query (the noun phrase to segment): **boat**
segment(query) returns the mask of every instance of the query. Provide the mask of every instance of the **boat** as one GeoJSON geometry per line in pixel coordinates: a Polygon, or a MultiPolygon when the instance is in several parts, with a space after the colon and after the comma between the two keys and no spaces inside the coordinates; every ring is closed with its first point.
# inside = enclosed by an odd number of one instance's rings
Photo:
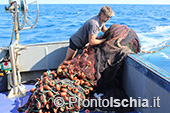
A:
{"type": "Polygon", "coordinates": [[[163,70],[148,62],[137,55],[129,55],[129,56],[125,58],[124,74],[123,81],[123,85],[125,90],[129,97],[132,97],[138,99],[144,98],[142,99],[148,99],[150,102],[148,107],[141,107],[135,108],[136,110],[141,112],[142,113],[168,113],[170,110],[168,107],[170,100],[169,96],[170,92],[170,74],[163,70]],[[154,105],[153,104],[157,98],[158,101],[159,100],[156,106],[154,105]],[[159,106],[158,104],[159,102],[159,106]]]}
{"type": "MultiPolygon", "coordinates": [[[[27,81],[35,79],[41,76],[43,72],[51,70],[57,70],[57,68],[62,62],[64,60],[69,43],[67,42],[44,43],[27,45],[26,46],[18,45],[19,40],[18,33],[15,31],[16,40],[7,47],[0,48],[0,58],[2,59],[6,57],[8,51],[9,51],[10,61],[5,61],[1,62],[1,69],[0,78],[1,76],[0,82],[1,82],[0,86],[6,89],[1,89],[0,98],[1,100],[0,109],[2,113],[18,113],[17,108],[24,105],[28,99],[30,94],[30,89],[34,87],[34,85],[24,85],[27,81]],[[8,88],[7,86],[8,83],[8,88]]],[[[138,113],[170,113],[170,74],[165,71],[146,61],[136,54],[130,54],[124,59],[123,82],[123,87],[128,96],[132,98],[132,104],[136,104],[134,107],[138,113]]],[[[25,0],[21,0],[21,7],[23,4],[23,10],[27,10],[25,6],[27,5],[25,0]]],[[[20,29],[25,28],[23,24],[18,28],[20,29]]],[[[36,23],[29,28],[35,27],[36,23]]],[[[16,22],[16,16],[14,20],[16,22]]],[[[16,24],[14,28],[18,26],[16,24]]],[[[25,18],[27,17],[22,17],[25,18]]]]}

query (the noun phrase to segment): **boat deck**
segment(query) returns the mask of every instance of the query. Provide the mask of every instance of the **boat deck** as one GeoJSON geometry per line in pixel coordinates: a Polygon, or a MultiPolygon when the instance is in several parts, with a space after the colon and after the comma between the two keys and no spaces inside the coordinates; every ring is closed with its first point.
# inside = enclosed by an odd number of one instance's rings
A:
{"type": "Polygon", "coordinates": [[[0,94],[0,98],[1,102],[0,105],[0,109],[1,113],[19,113],[17,109],[18,109],[18,107],[22,106],[27,102],[29,97],[31,94],[30,89],[34,87],[34,85],[24,85],[27,90],[26,95],[26,96],[20,98],[16,98],[10,99],[5,97],[8,95],[8,92],[1,92],[0,94]]]}
{"type": "MultiPolygon", "coordinates": [[[[0,105],[0,109],[1,113],[24,113],[22,112],[18,112],[18,107],[25,105],[25,104],[28,100],[28,99],[31,94],[30,89],[34,87],[34,84],[29,85],[25,85],[24,83],[25,88],[27,89],[26,96],[18,98],[16,98],[10,99],[5,97],[8,95],[8,92],[1,92],[0,95],[0,101],[1,99],[0,105]]],[[[132,112],[127,112],[130,113],[141,113],[139,112],[134,111],[132,112]]],[[[83,110],[81,113],[85,113],[83,110]]],[[[110,112],[113,113],[118,113],[116,112],[110,112]]],[[[99,113],[101,112],[96,112],[99,113]]]]}

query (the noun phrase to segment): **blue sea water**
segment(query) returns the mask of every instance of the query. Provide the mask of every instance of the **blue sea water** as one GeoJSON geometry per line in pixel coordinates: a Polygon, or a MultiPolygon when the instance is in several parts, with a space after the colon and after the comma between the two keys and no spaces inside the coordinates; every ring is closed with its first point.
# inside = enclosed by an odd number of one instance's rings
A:
{"type": "MultiPolygon", "coordinates": [[[[53,42],[68,41],[71,35],[78,30],[81,25],[88,19],[94,15],[98,14],[101,7],[106,4],[47,4],[39,4],[39,18],[37,26],[33,29],[25,30],[20,30],[20,44],[24,45],[40,43],[53,42]]],[[[106,27],[108,27],[115,23],[122,24],[126,25],[132,29],[136,32],[140,40],[142,47],[141,49],[146,51],[157,50],[162,47],[170,44],[170,5],[131,5],[107,4],[112,8],[116,15],[110,19],[106,24],[106,27]]],[[[5,13],[5,5],[0,5],[0,47],[8,46],[10,42],[12,35],[12,31],[13,27],[12,22],[13,22],[12,17],[10,13],[5,13]]],[[[139,54],[141,57],[157,66],[158,67],[170,73],[170,47],[168,47],[156,53],[148,54],[139,54]]]]}

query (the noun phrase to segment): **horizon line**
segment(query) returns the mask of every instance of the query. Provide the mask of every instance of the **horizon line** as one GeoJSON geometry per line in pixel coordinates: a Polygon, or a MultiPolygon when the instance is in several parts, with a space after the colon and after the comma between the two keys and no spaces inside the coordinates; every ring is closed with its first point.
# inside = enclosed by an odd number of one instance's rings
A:
{"type": "MultiPolygon", "coordinates": [[[[168,3],[152,3],[154,4],[148,3],[127,3],[121,4],[123,3],[37,3],[40,4],[67,4],[65,5],[74,4],[90,4],[88,5],[93,4],[91,5],[95,4],[93,5],[97,4],[95,5],[105,4],[118,5],[170,5],[170,3],[166,4],[168,3]]],[[[0,3],[0,5],[8,5],[8,3],[0,3]]]]}

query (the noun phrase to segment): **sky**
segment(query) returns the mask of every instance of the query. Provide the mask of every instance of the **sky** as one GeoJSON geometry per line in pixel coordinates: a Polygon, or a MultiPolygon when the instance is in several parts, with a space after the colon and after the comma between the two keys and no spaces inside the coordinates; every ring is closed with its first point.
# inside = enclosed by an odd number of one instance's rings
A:
{"type": "MultiPolygon", "coordinates": [[[[38,3],[41,4],[168,4],[168,5],[170,4],[170,0],[38,0],[38,3]]],[[[8,4],[8,0],[0,0],[0,4],[8,4]]],[[[36,1],[34,0],[26,0],[27,2],[32,1],[36,1]]],[[[18,1],[20,0],[16,0],[14,1],[18,1]]]]}

